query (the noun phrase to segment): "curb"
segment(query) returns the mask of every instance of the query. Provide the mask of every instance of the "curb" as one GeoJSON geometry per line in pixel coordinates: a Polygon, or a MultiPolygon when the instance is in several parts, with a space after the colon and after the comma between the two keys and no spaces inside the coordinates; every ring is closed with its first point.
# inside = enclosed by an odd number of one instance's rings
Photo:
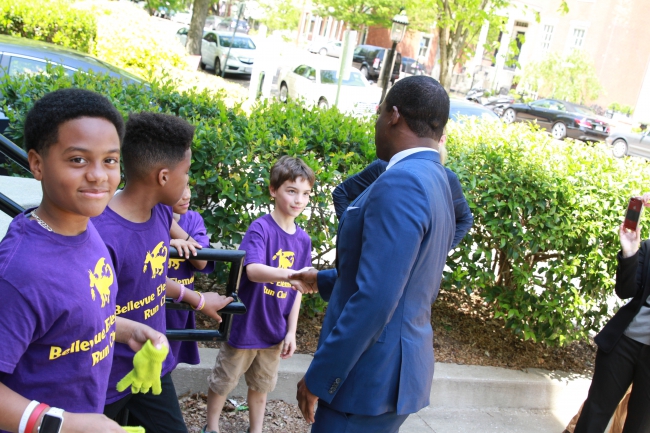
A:
{"type": "MultiPolygon", "coordinates": [[[[430,399],[430,407],[445,409],[514,409],[548,411],[575,410],[586,397],[591,378],[563,372],[554,372],[538,369],[530,369],[523,371],[494,367],[472,366],[441,363],[436,363],[430,399]]],[[[200,348],[201,365],[180,364],[172,374],[178,396],[190,393],[208,393],[207,380],[219,350],[200,348]]],[[[313,355],[298,354],[287,360],[281,360],[278,382],[275,390],[269,394],[269,399],[279,399],[295,404],[296,384],[303,376],[309,366],[313,355]]],[[[243,376],[231,396],[246,396],[247,390],[243,376]]]]}

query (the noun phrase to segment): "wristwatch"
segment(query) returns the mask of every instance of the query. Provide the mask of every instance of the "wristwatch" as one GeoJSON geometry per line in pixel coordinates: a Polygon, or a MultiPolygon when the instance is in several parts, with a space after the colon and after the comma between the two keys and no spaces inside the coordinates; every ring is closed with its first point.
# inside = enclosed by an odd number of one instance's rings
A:
{"type": "Polygon", "coordinates": [[[51,407],[46,413],[43,418],[40,426],[38,430],[39,433],[60,433],[64,418],[63,416],[64,410],[57,408],[51,407]]]}

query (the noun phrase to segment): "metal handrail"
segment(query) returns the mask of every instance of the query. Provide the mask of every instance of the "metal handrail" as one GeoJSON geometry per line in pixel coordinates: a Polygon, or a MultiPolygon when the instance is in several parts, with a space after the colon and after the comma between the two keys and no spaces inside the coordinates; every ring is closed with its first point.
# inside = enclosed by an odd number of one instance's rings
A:
{"type": "Polygon", "coordinates": [[[28,161],[27,154],[24,150],[15,144],[7,138],[4,135],[0,134],[0,152],[5,155],[29,173],[30,177],[32,176],[28,161]]]}
{"type": "MultiPolygon", "coordinates": [[[[178,341],[228,341],[232,321],[232,315],[239,314],[245,314],[247,310],[245,306],[239,299],[237,295],[242,272],[245,255],[245,251],[239,250],[225,250],[205,248],[197,251],[197,255],[192,257],[192,259],[213,261],[230,262],[231,264],[226,290],[227,296],[232,296],[234,301],[219,311],[222,321],[217,330],[198,330],[176,329],[167,329],[166,335],[169,340],[178,341]]],[[[173,310],[189,310],[193,309],[189,305],[181,303],[174,303],[171,298],[166,298],[166,308],[173,310]]],[[[179,258],[176,248],[170,247],[169,252],[171,258],[179,258]]]]}

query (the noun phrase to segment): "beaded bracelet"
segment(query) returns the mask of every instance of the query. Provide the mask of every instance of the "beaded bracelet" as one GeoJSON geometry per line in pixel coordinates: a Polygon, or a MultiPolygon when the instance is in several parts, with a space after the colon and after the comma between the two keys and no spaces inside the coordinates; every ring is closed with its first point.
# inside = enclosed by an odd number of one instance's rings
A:
{"type": "Polygon", "coordinates": [[[32,400],[25,409],[20,420],[19,427],[19,433],[25,433],[25,429],[29,418],[32,413],[37,406],[39,405],[39,401],[32,400]]]}
{"type": "Polygon", "coordinates": [[[185,286],[181,284],[181,292],[178,298],[174,300],[174,303],[178,303],[182,302],[186,289],[186,287],[185,286]]]}
{"type": "Polygon", "coordinates": [[[205,305],[205,298],[203,294],[199,292],[196,292],[199,294],[200,298],[199,304],[195,307],[192,308],[196,311],[199,311],[203,309],[205,305]]]}
{"type": "Polygon", "coordinates": [[[31,433],[36,425],[37,422],[41,414],[45,411],[51,407],[44,403],[40,403],[34,410],[31,414],[29,418],[25,429],[25,433],[31,433]]]}

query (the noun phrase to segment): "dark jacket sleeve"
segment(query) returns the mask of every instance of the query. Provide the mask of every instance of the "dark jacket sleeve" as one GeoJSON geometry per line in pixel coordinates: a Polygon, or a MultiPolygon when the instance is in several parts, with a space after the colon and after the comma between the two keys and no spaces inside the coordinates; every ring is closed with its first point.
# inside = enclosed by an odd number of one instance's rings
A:
{"type": "Polygon", "coordinates": [[[637,254],[627,258],[623,258],[621,253],[617,254],[618,264],[616,278],[615,290],[618,297],[622,299],[627,299],[632,298],[628,303],[622,306],[603,328],[594,339],[599,348],[606,353],[610,353],[616,345],[625,331],[640,309],[648,295],[646,288],[647,281],[645,281],[647,264],[644,261],[650,247],[650,241],[646,240],[642,244],[637,254]]]}
{"type": "Polygon", "coordinates": [[[332,194],[336,215],[339,220],[350,203],[362,193],[384,172],[388,163],[384,161],[377,159],[362,171],[352,176],[342,183],[337,186],[332,194]]]}
{"type": "Polygon", "coordinates": [[[473,224],[473,216],[463,193],[462,187],[458,178],[454,172],[448,168],[445,167],[445,171],[447,175],[448,181],[452,195],[456,225],[456,228],[452,244],[452,248],[455,248],[469,231],[473,224]]]}
{"type": "Polygon", "coordinates": [[[620,250],[617,256],[618,262],[616,277],[615,291],[618,297],[622,299],[627,299],[635,296],[638,292],[643,290],[645,283],[643,280],[644,261],[650,241],[644,241],[636,254],[627,258],[623,258],[620,250]]]}

